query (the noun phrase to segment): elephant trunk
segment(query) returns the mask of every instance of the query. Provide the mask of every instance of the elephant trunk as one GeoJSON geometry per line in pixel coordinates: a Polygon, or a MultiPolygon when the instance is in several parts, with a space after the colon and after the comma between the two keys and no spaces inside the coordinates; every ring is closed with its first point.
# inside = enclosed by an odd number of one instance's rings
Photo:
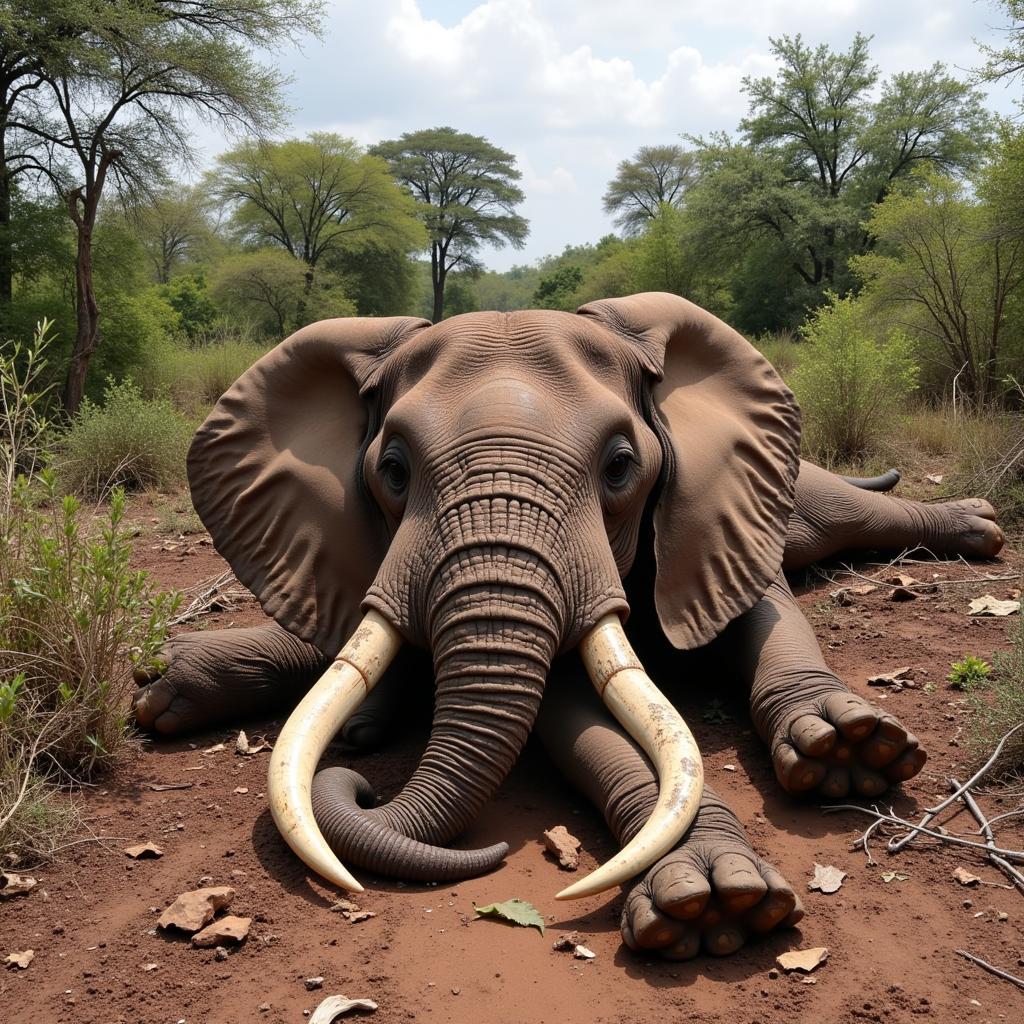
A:
{"type": "Polygon", "coordinates": [[[462,832],[502,783],[522,749],[536,719],[550,662],[559,645],[563,599],[551,573],[537,556],[521,550],[490,551],[471,546],[450,557],[432,587],[433,620],[430,624],[436,679],[435,713],[430,738],[418,767],[400,793],[384,806],[366,810],[357,805],[373,794],[358,776],[341,768],[318,772],[312,787],[313,812],[321,832],[339,858],[378,873],[415,880],[450,881],[493,870],[508,852],[505,843],[479,851],[459,851],[437,847],[462,832]]]}

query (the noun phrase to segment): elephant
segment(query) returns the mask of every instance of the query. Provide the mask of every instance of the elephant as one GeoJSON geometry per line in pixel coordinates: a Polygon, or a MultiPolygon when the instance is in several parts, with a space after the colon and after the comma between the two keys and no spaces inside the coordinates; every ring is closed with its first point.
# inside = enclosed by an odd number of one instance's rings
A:
{"type": "Polygon", "coordinates": [[[844,549],[924,547],[937,554],[993,558],[1005,540],[990,505],[979,498],[920,504],[885,493],[899,476],[850,481],[800,459],[800,413],[792,392],[758,350],[725,323],[680,296],[650,293],[589,303],[575,312],[466,313],[435,324],[408,317],[335,319],[304,327],[260,359],[227,390],[196,435],[187,462],[193,501],[217,548],[274,621],[270,626],[181,635],[168,642],[158,668],[140,671],[134,711],[141,728],[168,735],[299,702],[277,739],[270,766],[269,803],[281,834],[312,869],[345,888],[361,891],[346,864],[413,881],[451,881],[496,869],[508,849],[503,843],[479,851],[447,849],[499,787],[535,727],[554,764],[599,808],[624,851],[558,896],[562,898],[623,886],[622,936],[627,946],[671,959],[733,952],[754,936],[797,923],[803,913],[799,898],[777,869],[756,854],[736,816],[703,779],[699,751],[666,691],[731,676],[748,689],[751,717],[784,791],[829,799],[877,795],[919,773],[927,755],[902,723],[851,691],[828,667],[784,575],[844,549]],[[368,749],[385,739],[394,708],[428,683],[392,661],[403,646],[429,651],[434,673],[433,725],[421,761],[399,793],[378,807],[370,784],[350,768],[314,769],[333,734],[368,749]]]}

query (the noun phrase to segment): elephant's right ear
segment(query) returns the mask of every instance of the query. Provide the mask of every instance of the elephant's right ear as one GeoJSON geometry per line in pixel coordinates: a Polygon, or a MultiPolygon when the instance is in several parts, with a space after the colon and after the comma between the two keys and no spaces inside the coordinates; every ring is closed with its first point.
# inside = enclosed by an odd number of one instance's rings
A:
{"type": "Polygon", "coordinates": [[[358,624],[360,605],[386,551],[383,523],[361,481],[361,463],[369,425],[369,408],[361,393],[371,383],[379,359],[429,322],[404,318],[343,318],[315,323],[293,334],[257,362],[228,389],[197,432],[188,455],[188,473],[193,503],[216,545],[239,579],[283,627],[332,656],[358,624]]]}

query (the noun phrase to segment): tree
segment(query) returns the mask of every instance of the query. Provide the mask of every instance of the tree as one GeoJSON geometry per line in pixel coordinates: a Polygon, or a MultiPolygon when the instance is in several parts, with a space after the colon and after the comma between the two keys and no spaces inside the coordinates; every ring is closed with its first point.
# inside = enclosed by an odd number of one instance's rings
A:
{"type": "Polygon", "coordinates": [[[393,173],[416,200],[430,240],[434,322],[444,318],[446,276],[456,267],[463,271],[478,269],[475,254],[483,244],[521,248],[528,232],[528,222],[513,211],[525,197],[516,183],[521,177],[513,155],[492,145],[483,137],[458,132],[447,126],[402,135],[399,139],[382,142],[370,151],[386,159],[393,173]]]}
{"type": "Polygon", "coordinates": [[[304,31],[318,29],[319,0],[160,0],[129,4],[106,0],[90,0],[68,32],[76,45],[53,60],[42,59],[38,73],[42,85],[33,98],[34,107],[12,124],[41,144],[33,167],[47,177],[62,198],[77,232],[75,287],[77,324],[64,393],[65,409],[73,413],[81,403],[88,367],[99,340],[100,312],[93,283],[92,244],[100,202],[110,179],[128,201],[150,192],[171,159],[186,160],[192,156],[191,135],[183,116],[192,113],[227,127],[265,133],[279,122],[281,73],[256,61],[250,47],[270,49],[304,31]]]}
{"type": "Polygon", "coordinates": [[[743,79],[751,110],[736,141],[721,133],[699,141],[702,177],[689,193],[687,208],[703,234],[710,257],[738,263],[756,243],[775,240],[778,289],[788,291],[802,284],[805,306],[819,305],[826,290],[844,293],[854,282],[846,270],[849,256],[870,250],[873,238],[861,228],[871,206],[918,168],[939,169],[950,174],[965,174],[979,165],[993,128],[977,90],[947,75],[940,63],[925,71],[895,74],[882,84],[879,97],[873,98],[879,74],[869,61],[868,38],[858,34],[846,53],[836,53],[826,46],[811,48],[798,36],[771,40],[780,67],[775,76],[743,79]]]}
{"type": "Polygon", "coordinates": [[[231,221],[241,241],[251,245],[278,245],[307,266],[307,289],[312,290],[316,268],[326,258],[337,257],[343,252],[374,248],[404,253],[424,247],[425,233],[417,219],[414,202],[396,185],[384,160],[364,153],[356,143],[333,133],[312,133],[305,139],[272,143],[260,141],[246,142],[217,158],[217,169],[206,177],[211,194],[231,209],[231,221]]]}
{"type": "Polygon", "coordinates": [[[1012,24],[1005,30],[1006,36],[1003,46],[993,46],[986,44],[979,44],[979,48],[985,59],[985,63],[978,73],[981,80],[993,82],[1006,78],[1011,79],[1024,76],[1024,0],[995,0],[995,6],[1004,8],[1012,24]]]}
{"type": "Polygon", "coordinates": [[[344,295],[339,282],[333,275],[321,273],[310,291],[307,264],[278,248],[266,248],[229,257],[221,262],[214,273],[211,290],[216,301],[241,315],[254,318],[267,335],[282,337],[309,321],[321,318],[351,315],[355,312],[353,305],[344,295]]]}
{"type": "Polygon", "coordinates": [[[629,236],[640,233],[648,221],[655,219],[663,205],[681,206],[687,191],[697,179],[698,163],[696,154],[677,145],[641,146],[633,160],[622,160],[603,197],[603,208],[606,214],[613,215],[615,223],[629,236]]]}
{"type": "Polygon", "coordinates": [[[572,311],[578,304],[575,300],[575,295],[583,281],[583,272],[580,267],[574,264],[568,264],[560,267],[548,276],[542,277],[532,296],[533,305],[539,308],[572,311]]]}
{"type": "Polygon", "coordinates": [[[151,264],[155,281],[159,284],[168,285],[174,271],[188,261],[198,262],[212,242],[212,229],[206,215],[203,198],[198,190],[189,188],[168,188],[127,209],[126,216],[133,226],[151,264]]]}
{"type": "Polygon", "coordinates": [[[958,374],[961,389],[981,406],[993,398],[1002,372],[1001,359],[1010,297],[1024,286],[1024,237],[1003,221],[996,206],[975,201],[962,183],[934,172],[924,176],[918,188],[898,188],[876,207],[867,227],[880,242],[877,249],[854,260],[854,269],[866,281],[865,300],[884,307],[896,323],[921,340],[940,360],[949,379],[958,374]]]}

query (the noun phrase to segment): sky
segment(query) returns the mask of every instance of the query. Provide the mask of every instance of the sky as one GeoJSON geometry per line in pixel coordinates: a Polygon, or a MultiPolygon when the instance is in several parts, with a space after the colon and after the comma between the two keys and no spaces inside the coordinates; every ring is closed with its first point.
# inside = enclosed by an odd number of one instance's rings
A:
{"type": "MultiPolygon", "coordinates": [[[[324,37],[284,47],[272,58],[292,80],[285,93],[292,110],[289,137],[316,130],[336,131],[366,145],[407,132],[442,125],[482,136],[516,156],[526,198],[519,210],[531,223],[525,248],[482,251],[486,266],[499,270],[561,252],[565,245],[593,242],[614,228],[602,210],[601,197],[619,162],[632,156],[641,145],[681,142],[681,136],[735,129],[746,110],[741,78],[773,73],[769,38],[800,33],[807,43],[846,50],[857,31],[873,36],[870,54],[884,76],[898,71],[926,69],[939,60],[964,77],[981,62],[974,40],[996,43],[1007,19],[990,0],[550,0],[329,0],[324,37]]],[[[990,86],[989,107],[1009,116],[1022,89],[990,86]]],[[[203,130],[198,139],[207,165],[231,141],[203,130]]]]}

